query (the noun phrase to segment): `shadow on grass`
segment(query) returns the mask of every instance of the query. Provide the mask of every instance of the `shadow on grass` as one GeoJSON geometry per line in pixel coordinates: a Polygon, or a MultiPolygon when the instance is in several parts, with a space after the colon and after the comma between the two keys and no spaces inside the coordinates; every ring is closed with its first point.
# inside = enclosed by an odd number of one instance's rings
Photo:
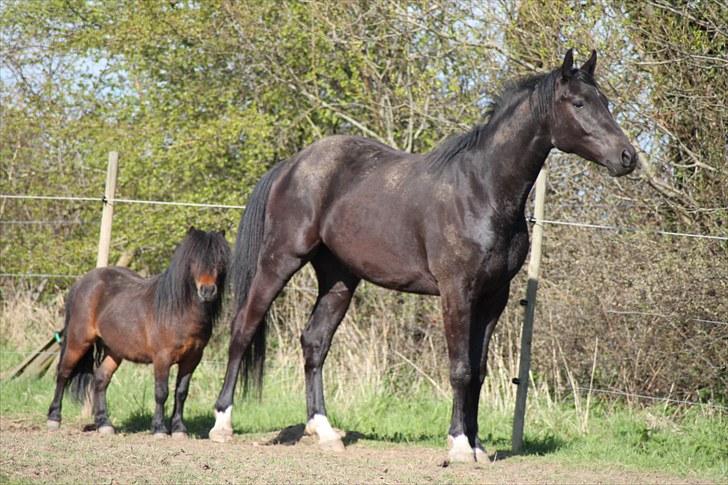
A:
{"type": "MultiPolygon", "coordinates": [[[[541,437],[526,439],[521,453],[514,455],[505,440],[496,440],[496,451],[488,457],[492,461],[498,461],[507,459],[514,456],[542,456],[554,453],[568,444],[565,440],[557,436],[549,435],[541,437]]],[[[342,439],[345,446],[349,446],[361,440],[374,441],[384,443],[405,443],[438,445],[441,441],[444,447],[444,440],[430,434],[413,435],[397,433],[391,434],[367,433],[351,430],[347,430],[342,439]]],[[[290,446],[302,443],[315,444],[317,440],[305,434],[305,424],[299,423],[282,428],[276,436],[264,443],[268,445],[279,445],[290,446]]],[[[118,431],[126,433],[149,433],[151,428],[152,413],[146,411],[133,413],[118,426],[118,431]]],[[[200,414],[184,418],[190,436],[200,439],[207,439],[209,431],[215,423],[214,416],[207,414],[200,414]]],[[[490,443],[494,441],[492,436],[487,436],[483,443],[490,443]]],[[[249,434],[238,430],[235,434],[249,434]]]]}
{"type": "MultiPolygon", "coordinates": [[[[302,441],[307,439],[313,442],[313,438],[306,435],[305,430],[305,424],[295,424],[282,429],[277,435],[265,443],[267,445],[295,445],[302,441]]],[[[346,431],[342,439],[343,445],[348,446],[355,443],[361,439],[366,437],[361,433],[354,431],[346,431]]]]}
{"type": "Polygon", "coordinates": [[[510,448],[497,449],[496,452],[489,457],[493,461],[505,460],[514,456],[542,456],[554,453],[565,446],[567,442],[558,437],[550,435],[533,439],[525,439],[522,451],[515,455],[510,448]]]}
{"type": "MultiPolygon", "coordinates": [[[[117,430],[124,433],[138,433],[142,432],[151,433],[152,413],[145,411],[133,413],[117,426],[117,430]]],[[[209,430],[214,424],[214,418],[210,415],[192,415],[194,416],[185,417],[184,422],[190,436],[200,439],[207,439],[209,430]]],[[[166,417],[169,426],[169,416],[166,417]]]]}

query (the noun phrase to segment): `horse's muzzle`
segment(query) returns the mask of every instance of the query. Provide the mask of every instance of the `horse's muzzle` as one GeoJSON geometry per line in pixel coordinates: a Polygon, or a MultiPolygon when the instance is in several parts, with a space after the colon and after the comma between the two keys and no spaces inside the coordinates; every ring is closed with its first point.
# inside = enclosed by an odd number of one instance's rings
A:
{"type": "Polygon", "coordinates": [[[615,156],[611,159],[614,161],[608,161],[603,164],[608,168],[610,175],[617,177],[629,174],[637,167],[639,160],[636,150],[631,145],[627,148],[622,150],[619,157],[615,156]]]}
{"type": "Polygon", "coordinates": [[[217,293],[217,286],[214,284],[210,285],[201,285],[198,289],[198,295],[200,299],[204,302],[210,302],[216,297],[217,293]]]}
{"type": "Polygon", "coordinates": [[[628,149],[623,150],[621,160],[622,167],[630,172],[634,170],[638,163],[639,158],[637,152],[631,145],[628,149]]]}

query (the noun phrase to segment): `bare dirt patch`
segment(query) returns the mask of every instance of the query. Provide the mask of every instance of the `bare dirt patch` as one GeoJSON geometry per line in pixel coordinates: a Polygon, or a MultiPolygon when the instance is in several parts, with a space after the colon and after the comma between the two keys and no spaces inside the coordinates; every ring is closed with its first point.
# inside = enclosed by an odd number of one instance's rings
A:
{"type": "Polygon", "coordinates": [[[280,441],[293,444],[268,444],[281,434],[253,435],[236,435],[232,442],[222,445],[203,439],[155,439],[146,432],[102,436],[95,432],[84,432],[80,423],[67,422],[59,431],[47,432],[44,424],[35,419],[0,419],[0,482],[11,481],[49,483],[351,483],[646,483],[685,483],[693,480],[656,473],[625,470],[609,467],[590,465],[582,467],[561,463],[554,457],[512,457],[484,463],[443,466],[446,449],[358,440],[353,441],[343,453],[323,452],[309,439],[288,439],[297,429],[290,429],[280,441]]]}

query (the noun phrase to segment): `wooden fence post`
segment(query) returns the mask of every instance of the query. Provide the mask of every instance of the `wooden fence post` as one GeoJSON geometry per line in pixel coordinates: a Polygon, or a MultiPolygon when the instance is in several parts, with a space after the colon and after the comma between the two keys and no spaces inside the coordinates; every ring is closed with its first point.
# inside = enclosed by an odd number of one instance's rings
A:
{"type": "Polygon", "coordinates": [[[512,453],[520,453],[523,446],[523,436],[530,369],[532,335],[541,257],[541,252],[543,233],[543,227],[544,205],[547,173],[544,167],[538,176],[535,186],[535,198],[534,217],[536,221],[533,228],[532,243],[528,271],[528,279],[526,297],[526,305],[523,328],[522,329],[518,379],[513,381],[518,385],[513,423],[512,438],[512,453]]]}
{"type": "MultiPolygon", "coordinates": [[[[110,252],[111,236],[115,192],[118,169],[118,151],[109,152],[101,223],[96,268],[107,266],[110,252]]],[[[84,400],[83,408],[81,413],[84,418],[90,417],[92,413],[92,394],[89,392],[84,400]]]]}
{"type": "Polygon", "coordinates": [[[111,233],[113,214],[113,201],[115,194],[118,166],[118,152],[114,151],[109,153],[106,180],[104,199],[97,258],[97,267],[102,267],[107,266],[110,251],[111,233]]]}

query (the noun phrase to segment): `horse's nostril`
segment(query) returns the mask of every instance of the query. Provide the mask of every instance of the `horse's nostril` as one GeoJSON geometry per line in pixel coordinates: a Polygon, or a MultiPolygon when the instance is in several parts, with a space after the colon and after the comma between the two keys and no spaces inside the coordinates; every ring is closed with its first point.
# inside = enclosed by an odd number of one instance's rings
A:
{"type": "Polygon", "coordinates": [[[214,297],[216,295],[217,291],[216,285],[204,285],[199,288],[198,292],[201,298],[206,299],[210,299],[214,297]]]}
{"type": "Polygon", "coordinates": [[[625,149],[622,153],[622,165],[625,167],[629,167],[633,165],[634,161],[634,159],[630,151],[625,149]]]}

